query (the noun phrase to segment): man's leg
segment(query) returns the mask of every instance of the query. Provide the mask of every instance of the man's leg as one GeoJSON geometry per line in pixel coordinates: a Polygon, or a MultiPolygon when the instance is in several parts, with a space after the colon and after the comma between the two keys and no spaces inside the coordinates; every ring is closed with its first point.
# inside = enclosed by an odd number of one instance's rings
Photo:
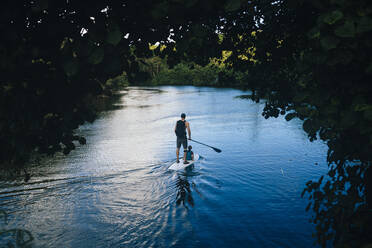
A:
{"type": "Polygon", "coordinates": [[[184,154],[183,158],[184,162],[187,162],[186,158],[187,152],[187,150],[184,150],[184,154]]]}
{"type": "Polygon", "coordinates": [[[188,164],[187,159],[186,161],[187,149],[187,138],[185,138],[185,140],[183,142],[184,154],[183,158],[184,162],[184,164],[188,164]]]}
{"type": "Polygon", "coordinates": [[[176,147],[177,147],[176,152],[177,160],[176,160],[178,164],[179,162],[179,151],[181,146],[182,140],[180,140],[177,136],[176,147]]]}
{"type": "Polygon", "coordinates": [[[179,161],[179,149],[181,149],[177,147],[176,152],[177,160],[177,164],[179,161]]]}

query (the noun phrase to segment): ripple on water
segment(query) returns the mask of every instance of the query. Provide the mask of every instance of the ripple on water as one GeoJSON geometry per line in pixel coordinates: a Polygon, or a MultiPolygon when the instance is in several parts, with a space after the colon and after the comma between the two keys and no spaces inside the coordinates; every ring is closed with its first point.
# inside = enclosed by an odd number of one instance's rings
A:
{"type": "Polygon", "coordinates": [[[68,156],[58,155],[42,160],[39,165],[30,167],[31,179],[26,184],[21,177],[17,180],[0,182],[0,209],[9,213],[4,229],[23,228],[34,236],[33,247],[311,247],[313,243],[311,236],[314,227],[308,223],[308,215],[304,210],[308,201],[299,197],[307,180],[317,178],[326,171],[326,146],[319,142],[309,143],[299,121],[287,122],[282,118],[264,120],[261,115],[264,104],[233,98],[246,93],[239,90],[189,87],[165,87],[155,88],[129,88],[117,104],[123,108],[102,113],[95,123],[82,125],[76,132],[87,137],[88,145],[80,146],[68,156]],[[178,172],[167,169],[175,159],[175,144],[174,125],[181,112],[186,112],[194,139],[222,149],[222,153],[216,153],[210,148],[191,142],[194,151],[204,156],[192,169],[178,172]]]}

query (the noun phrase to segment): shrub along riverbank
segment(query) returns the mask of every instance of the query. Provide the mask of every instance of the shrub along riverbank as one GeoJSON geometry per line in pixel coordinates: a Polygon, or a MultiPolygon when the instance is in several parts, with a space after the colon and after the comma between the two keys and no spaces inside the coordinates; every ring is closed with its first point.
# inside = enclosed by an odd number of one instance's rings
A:
{"type": "Polygon", "coordinates": [[[208,64],[203,66],[190,62],[180,62],[171,68],[167,65],[167,61],[158,57],[151,57],[153,58],[141,60],[139,74],[144,75],[138,80],[131,83],[131,85],[135,86],[139,85],[143,86],[174,85],[187,85],[200,86],[223,87],[247,88],[249,83],[249,75],[247,72],[243,73],[229,68],[224,64],[219,62],[215,59],[208,64]]]}

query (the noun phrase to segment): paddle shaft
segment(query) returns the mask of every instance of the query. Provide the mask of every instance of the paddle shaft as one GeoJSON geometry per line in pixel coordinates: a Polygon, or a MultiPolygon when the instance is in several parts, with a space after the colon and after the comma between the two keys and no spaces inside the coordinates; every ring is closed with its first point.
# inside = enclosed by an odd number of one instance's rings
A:
{"type": "Polygon", "coordinates": [[[213,149],[217,152],[221,152],[221,150],[219,149],[208,145],[200,142],[198,141],[196,141],[192,139],[189,139],[192,141],[198,143],[202,145],[204,145],[213,149]]]}

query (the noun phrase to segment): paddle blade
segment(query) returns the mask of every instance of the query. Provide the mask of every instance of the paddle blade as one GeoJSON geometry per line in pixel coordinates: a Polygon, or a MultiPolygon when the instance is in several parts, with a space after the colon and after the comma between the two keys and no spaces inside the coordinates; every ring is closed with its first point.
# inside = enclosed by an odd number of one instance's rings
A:
{"type": "Polygon", "coordinates": [[[212,149],[218,153],[219,153],[223,152],[221,150],[217,148],[214,148],[212,149]]]}

